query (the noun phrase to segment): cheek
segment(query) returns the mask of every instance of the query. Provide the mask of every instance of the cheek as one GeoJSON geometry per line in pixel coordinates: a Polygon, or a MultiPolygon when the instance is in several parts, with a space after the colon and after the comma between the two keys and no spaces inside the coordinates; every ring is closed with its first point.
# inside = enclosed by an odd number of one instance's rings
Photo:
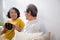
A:
{"type": "Polygon", "coordinates": [[[13,14],[15,15],[12,17],[17,18],[17,14],[13,14]]]}
{"type": "Polygon", "coordinates": [[[27,17],[27,14],[24,15],[27,17]]]}
{"type": "Polygon", "coordinates": [[[25,13],[26,20],[28,17],[25,13]]]}
{"type": "Polygon", "coordinates": [[[26,18],[28,19],[30,16],[28,13],[25,13],[26,18]]]}
{"type": "Polygon", "coordinates": [[[10,17],[17,17],[17,14],[16,13],[12,13],[12,15],[10,12],[10,17]]]}
{"type": "Polygon", "coordinates": [[[10,17],[14,16],[12,15],[14,14],[10,13],[10,17]]]}
{"type": "Polygon", "coordinates": [[[18,16],[17,13],[13,16],[17,16],[16,17],[18,16]]]}
{"type": "Polygon", "coordinates": [[[28,16],[26,15],[25,15],[26,17],[28,16]]]}
{"type": "Polygon", "coordinates": [[[30,16],[26,15],[24,15],[28,18],[30,16]]]}

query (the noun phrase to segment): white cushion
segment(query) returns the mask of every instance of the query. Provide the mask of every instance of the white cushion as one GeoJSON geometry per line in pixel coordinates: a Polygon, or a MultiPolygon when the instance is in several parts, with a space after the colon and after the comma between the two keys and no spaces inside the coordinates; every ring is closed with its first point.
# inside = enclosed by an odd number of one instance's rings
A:
{"type": "Polygon", "coordinates": [[[16,40],[45,40],[49,38],[50,34],[48,33],[47,33],[43,35],[42,31],[41,33],[29,33],[19,32],[21,33],[17,33],[15,39],[16,40]]]}

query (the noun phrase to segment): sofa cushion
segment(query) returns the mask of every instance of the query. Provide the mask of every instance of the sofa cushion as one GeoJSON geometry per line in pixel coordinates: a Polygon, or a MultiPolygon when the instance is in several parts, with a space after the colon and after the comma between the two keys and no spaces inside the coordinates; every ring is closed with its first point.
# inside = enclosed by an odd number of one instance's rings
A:
{"type": "Polygon", "coordinates": [[[29,33],[19,32],[21,33],[17,33],[15,39],[16,40],[50,40],[49,37],[50,39],[50,35],[51,34],[47,33],[43,35],[42,31],[41,33],[29,33]]]}

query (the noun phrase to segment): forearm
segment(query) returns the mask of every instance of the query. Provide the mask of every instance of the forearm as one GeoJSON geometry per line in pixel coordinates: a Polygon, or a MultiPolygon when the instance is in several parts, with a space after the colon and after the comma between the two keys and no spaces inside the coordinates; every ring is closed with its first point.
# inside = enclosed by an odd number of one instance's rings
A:
{"type": "Polygon", "coordinates": [[[16,30],[20,32],[21,32],[22,28],[16,27],[15,28],[16,30]]]}

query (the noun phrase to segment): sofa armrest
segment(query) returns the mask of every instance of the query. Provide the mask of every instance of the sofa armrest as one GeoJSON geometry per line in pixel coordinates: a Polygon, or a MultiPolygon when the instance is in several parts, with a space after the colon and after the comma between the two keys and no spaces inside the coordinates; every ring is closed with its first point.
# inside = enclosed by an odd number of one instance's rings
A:
{"type": "Polygon", "coordinates": [[[49,33],[45,33],[44,36],[43,34],[44,40],[50,40],[50,38],[51,32],[47,32],[49,33]]]}

